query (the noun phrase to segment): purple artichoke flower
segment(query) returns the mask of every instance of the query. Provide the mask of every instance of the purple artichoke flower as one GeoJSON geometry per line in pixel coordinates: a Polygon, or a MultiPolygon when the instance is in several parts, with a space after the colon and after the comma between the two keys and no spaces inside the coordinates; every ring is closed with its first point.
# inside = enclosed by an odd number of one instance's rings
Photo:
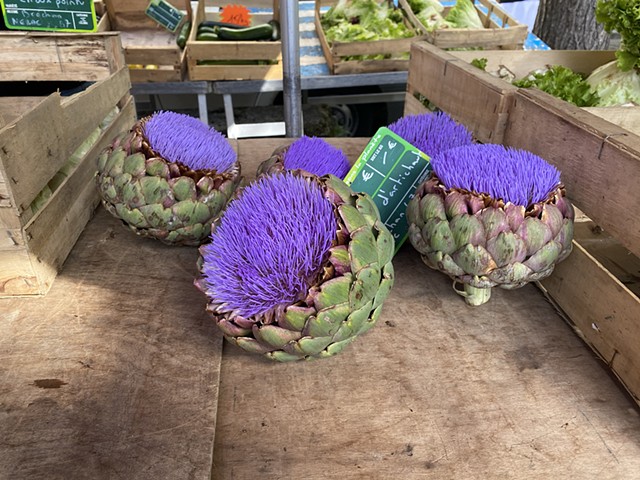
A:
{"type": "Polygon", "coordinates": [[[236,154],[232,147],[223,135],[213,128],[206,125],[196,118],[186,115],[168,111],[160,111],[151,116],[146,122],[143,128],[144,134],[153,150],[170,162],[179,162],[194,170],[210,170],[219,173],[224,173],[230,171],[236,163],[236,154]]]}
{"type": "Polygon", "coordinates": [[[333,146],[321,138],[303,136],[294,142],[284,151],[284,167],[289,170],[301,169],[318,176],[323,176],[327,174],[331,174],[341,179],[344,178],[350,169],[350,165],[346,156],[341,150],[333,146]]]}
{"type": "Polygon", "coordinates": [[[509,202],[526,208],[536,203],[546,200],[560,185],[560,172],[546,161],[530,152],[494,144],[476,144],[447,150],[432,158],[433,171],[446,187],[463,189],[480,194],[486,194],[495,199],[502,199],[505,203],[509,202]]]}
{"type": "Polygon", "coordinates": [[[285,173],[262,177],[245,188],[237,198],[231,201],[220,222],[213,231],[211,243],[202,247],[203,265],[202,269],[206,291],[211,303],[217,305],[219,312],[232,312],[246,318],[264,313],[282,305],[290,304],[304,298],[309,287],[316,279],[336,235],[337,224],[332,205],[325,197],[319,185],[301,176],[285,173]]]}
{"type": "Polygon", "coordinates": [[[464,126],[454,121],[450,116],[443,112],[427,113],[402,117],[388,126],[389,129],[429,156],[433,157],[450,148],[473,144],[472,133],[464,126]]]}

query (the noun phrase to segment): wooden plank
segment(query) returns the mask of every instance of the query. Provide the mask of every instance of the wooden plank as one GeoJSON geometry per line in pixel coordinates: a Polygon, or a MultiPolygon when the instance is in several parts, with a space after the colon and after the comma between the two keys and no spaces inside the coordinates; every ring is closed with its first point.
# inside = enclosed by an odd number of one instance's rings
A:
{"type": "MultiPolygon", "coordinates": [[[[377,326],[334,358],[312,362],[278,365],[225,344],[222,365],[218,423],[214,453],[213,479],[250,478],[258,474],[261,479],[296,478],[433,479],[452,478],[633,478],[640,464],[640,420],[634,404],[602,367],[587,347],[561,320],[555,310],[532,284],[513,291],[497,290],[487,307],[470,309],[452,290],[449,278],[424,266],[416,252],[407,243],[395,258],[396,282],[377,326]]],[[[252,174],[255,166],[285,140],[240,140],[239,152],[245,174],[252,174]]],[[[350,145],[331,138],[352,160],[362,151],[367,139],[349,139],[350,145]]]]}
{"type": "Polygon", "coordinates": [[[640,108],[631,106],[627,107],[586,107],[584,110],[621,127],[637,135],[640,135],[640,108]]]}
{"type": "MultiPolygon", "coordinates": [[[[328,42],[321,23],[321,7],[335,3],[330,1],[322,0],[315,0],[314,25],[331,74],[352,74],[407,70],[409,66],[409,60],[402,57],[409,53],[411,44],[421,38],[417,36],[404,39],[396,39],[356,42],[328,42]],[[360,61],[346,60],[345,57],[357,55],[374,55],[377,54],[394,54],[396,58],[360,61]]],[[[405,23],[408,28],[418,33],[405,17],[405,23]]]]}
{"type": "Polygon", "coordinates": [[[189,60],[189,79],[193,81],[210,80],[282,80],[282,64],[264,66],[242,65],[196,65],[189,60]]]}
{"type": "Polygon", "coordinates": [[[424,113],[428,111],[428,110],[418,98],[413,94],[407,93],[405,96],[403,116],[416,115],[424,113]]]}
{"type": "MultiPolygon", "coordinates": [[[[399,3],[412,25],[423,34],[426,41],[441,48],[483,47],[485,49],[498,49],[502,48],[515,49],[521,49],[527,36],[527,26],[519,23],[495,3],[487,0],[479,0],[479,4],[487,9],[487,14],[483,12],[475,1],[476,11],[484,25],[485,29],[438,29],[434,31],[428,31],[413,12],[406,0],[400,0],[399,3]],[[494,21],[492,15],[496,15],[501,21],[501,26],[494,21]],[[503,28],[502,25],[508,25],[508,28],[503,28]]],[[[445,7],[444,14],[449,11],[451,7],[445,7]]]]}
{"type": "Polygon", "coordinates": [[[212,452],[216,422],[221,338],[205,311],[204,297],[192,286],[198,250],[187,247],[171,247],[135,236],[101,208],[81,237],[47,297],[0,300],[0,342],[3,360],[0,364],[0,397],[2,401],[2,421],[0,425],[0,470],[3,477],[15,479],[134,479],[138,480],[177,479],[209,480],[211,472],[212,452]]]}
{"type": "Polygon", "coordinates": [[[125,47],[125,54],[128,64],[156,65],[180,67],[182,60],[180,50],[173,49],[168,47],[125,47]]]}
{"type": "Polygon", "coordinates": [[[100,123],[114,108],[123,97],[127,96],[130,89],[129,71],[125,66],[107,79],[91,86],[86,90],[61,101],[64,113],[63,121],[68,127],[66,132],[67,138],[66,144],[67,148],[65,159],[69,157],[85,140],[100,123]]]}
{"type": "Polygon", "coordinates": [[[135,121],[135,112],[133,100],[130,96],[125,107],[88,153],[83,160],[48,201],[44,207],[35,215],[25,227],[25,233],[29,241],[29,250],[34,257],[34,263],[38,268],[38,276],[43,289],[40,293],[46,293],[77,239],[94,212],[99,200],[97,189],[94,182],[94,177],[97,170],[97,159],[100,152],[120,133],[129,129],[135,121]]]}
{"type": "Polygon", "coordinates": [[[615,59],[615,51],[599,51],[577,50],[566,51],[558,50],[533,50],[521,51],[498,50],[494,51],[454,51],[449,53],[453,56],[459,58],[469,63],[476,58],[487,58],[487,64],[486,71],[496,75],[500,67],[505,67],[518,78],[523,78],[532,71],[554,65],[563,65],[579,73],[588,74],[598,67],[615,59]]]}
{"type": "Polygon", "coordinates": [[[188,53],[189,57],[195,60],[270,60],[277,59],[281,54],[281,42],[273,42],[243,41],[245,42],[221,41],[217,42],[211,41],[200,41],[196,40],[188,44],[188,53]]]}
{"type": "Polygon", "coordinates": [[[170,69],[166,69],[161,69],[154,70],[144,69],[130,69],[129,72],[131,83],[164,82],[178,82],[182,80],[183,74],[181,70],[170,69]]]}
{"type": "Polygon", "coordinates": [[[604,230],[589,219],[577,219],[574,223],[574,239],[613,276],[636,296],[640,298],[640,258],[634,255],[627,249],[622,246],[619,241],[607,234],[604,230]]]}
{"type": "Polygon", "coordinates": [[[640,139],[621,128],[567,103],[536,90],[522,89],[514,95],[515,105],[509,116],[509,122],[504,134],[504,144],[528,150],[541,156],[554,165],[562,172],[562,180],[566,185],[568,196],[594,221],[636,255],[640,255],[640,219],[635,213],[640,207],[639,199],[634,187],[629,183],[632,178],[640,178],[640,150],[622,148],[620,143],[612,143],[613,137],[622,140],[628,136],[630,144],[640,147],[640,139]]]}
{"type": "Polygon", "coordinates": [[[22,97],[0,97],[0,114],[4,120],[4,125],[0,124],[0,129],[4,126],[14,122],[17,119],[26,112],[37,106],[45,97],[32,97],[24,96],[22,97]]]}
{"type": "Polygon", "coordinates": [[[568,316],[578,333],[601,357],[627,388],[637,402],[640,402],[640,353],[637,348],[640,337],[640,299],[615,277],[580,244],[578,239],[570,256],[556,267],[554,274],[541,282],[546,292],[568,316]]]}
{"type": "Polygon", "coordinates": [[[420,93],[436,106],[467,126],[479,141],[487,143],[502,143],[504,133],[512,100],[511,96],[517,89],[513,86],[480,70],[466,62],[426,42],[415,42],[411,48],[411,65],[409,69],[407,90],[409,94],[420,93]]]}
{"type": "Polygon", "coordinates": [[[0,131],[0,161],[3,166],[5,179],[10,189],[11,202],[21,212],[27,208],[35,197],[61,167],[67,158],[66,154],[68,150],[65,126],[62,122],[63,115],[59,93],[54,93],[42,101],[37,108],[26,113],[13,124],[6,127],[0,131]],[[34,132],[38,132],[38,141],[34,143],[34,132]]]}
{"type": "Polygon", "coordinates": [[[26,248],[23,246],[11,250],[7,249],[0,250],[0,282],[0,302],[2,302],[2,297],[9,296],[36,295],[41,293],[40,286],[37,276],[32,264],[32,258],[29,254],[26,248]]]}
{"type": "MultiPolygon", "coordinates": [[[[244,41],[240,42],[213,42],[196,40],[197,29],[192,28],[187,43],[186,52],[186,60],[189,80],[193,81],[210,80],[282,80],[281,50],[282,46],[281,41],[271,42],[244,41]],[[213,60],[222,62],[233,60],[264,60],[279,61],[276,65],[233,65],[233,63],[217,65],[198,65],[198,61],[213,60]]],[[[205,11],[205,0],[200,0],[196,10],[194,24],[198,24],[203,20],[219,20],[219,16],[205,11]]],[[[263,14],[255,13],[254,18],[254,24],[265,23],[274,18],[274,14],[268,13],[263,14]]],[[[254,6],[252,2],[242,4],[248,7],[254,6]]],[[[273,3],[274,8],[278,5],[273,3]]]]}
{"type": "Polygon", "coordinates": [[[44,80],[59,81],[95,81],[110,76],[110,56],[105,48],[105,40],[118,33],[84,34],[37,34],[31,32],[28,34],[3,33],[0,38],[0,81],[40,81],[44,80]]]}

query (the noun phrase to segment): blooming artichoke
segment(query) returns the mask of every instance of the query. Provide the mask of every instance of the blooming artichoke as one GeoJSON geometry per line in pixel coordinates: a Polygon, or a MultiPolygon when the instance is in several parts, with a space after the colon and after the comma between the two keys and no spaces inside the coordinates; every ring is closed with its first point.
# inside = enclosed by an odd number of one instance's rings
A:
{"type": "Polygon", "coordinates": [[[393,285],[394,273],[391,261],[394,249],[393,237],[379,219],[377,208],[368,195],[355,193],[335,176],[318,177],[297,171],[262,176],[238,192],[212,230],[211,243],[200,247],[202,277],[195,283],[208,297],[208,310],[228,340],[246,350],[280,362],[333,356],[375,324],[380,314],[383,302],[393,285]]]}
{"type": "Polygon", "coordinates": [[[405,116],[390,124],[389,129],[424,153],[431,157],[451,148],[473,144],[472,133],[463,125],[456,122],[446,112],[426,112],[421,114],[405,116]]]}
{"type": "Polygon", "coordinates": [[[432,159],[433,172],[429,178],[419,186],[407,209],[410,240],[428,266],[448,274],[457,283],[464,283],[464,292],[460,292],[470,305],[479,305],[489,300],[491,287],[497,286],[508,289],[518,288],[531,281],[537,281],[551,274],[556,263],[562,260],[570,253],[573,234],[573,207],[567,198],[557,170],[542,159],[529,152],[491,144],[483,145],[478,144],[447,150],[432,159]]]}
{"type": "Polygon", "coordinates": [[[137,234],[158,239],[166,244],[200,245],[209,235],[212,221],[221,213],[240,181],[240,168],[235,151],[223,135],[192,117],[172,112],[158,112],[137,122],[129,132],[121,135],[99,156],[97,182],[103,205],[111,214],[120,219],[137,234]]]}
{"type": "Polygon", "coordinates": [[[262,174],[281,173],[287,170],[294,170],[299,169],[318,176],[331,174],[343,180],[351,167],[346,156],[342,151],[321,138],[302,136],[289,145],[275,150],[270,158],[260,164],[257,171],[257,177],[262,174]]]}

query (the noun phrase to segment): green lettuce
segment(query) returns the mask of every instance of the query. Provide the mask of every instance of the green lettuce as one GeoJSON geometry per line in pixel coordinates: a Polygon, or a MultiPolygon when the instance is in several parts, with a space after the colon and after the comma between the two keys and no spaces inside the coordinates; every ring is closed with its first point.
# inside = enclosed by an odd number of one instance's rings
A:
{"type": "Polygon", "coordinates": [[[600,99],[597,106],[612,106],[632,103],[640,106],[640,76],[638,72],[640,68],[640,0],[598,0],[595,12],[597,21],[602,24],[606,32],[616,31],[620,34],[621,40],[620,48],[616,53],[616,60],[601,66],[592,72],[586,80],[600,99]]]}
{"type": "Polygon", "coordinates": [[[559,65],[555,65],[542,72],[535,72],[524,78],[513,82],[515,86],[526,88],[535,87],[552,95],[581,107],[586,107],[598,105],[599,98],[597,94],[592,91],[590,85],[582,74],[577,73],[566,67],[559,65]]]}
{"type": "Polygon", "coordinates": [[[603,25],[605,31],[610,32],[615,30],[620,34],[621,40],[621,47],[616,53],[619,68],[623,71],[628,71],[635,67],[639,66],[640,56],[640,2],[637,0],[598,0],[595,12],[596,20],[603,25]]]}
{"type": "Polygon", "coordinates": [[[452,28],[484,29],[484,27],[472,0],[457,0],[455,5],[451,8],[445,17],[446,23],[452,28]]]}

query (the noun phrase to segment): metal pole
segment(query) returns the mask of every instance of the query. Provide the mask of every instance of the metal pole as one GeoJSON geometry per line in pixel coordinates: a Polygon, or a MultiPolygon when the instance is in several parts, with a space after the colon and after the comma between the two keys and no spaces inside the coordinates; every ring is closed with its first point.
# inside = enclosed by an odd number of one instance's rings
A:
{"type": "Polygon", "coordinates": [[[302,137],[303,129],[301,98],[300,58],[299,31],[299,9],[298,0],[282,0],[280,6],[281,35],[283,59],[283,84],[284,114],[287,137],[302,137]]]}

